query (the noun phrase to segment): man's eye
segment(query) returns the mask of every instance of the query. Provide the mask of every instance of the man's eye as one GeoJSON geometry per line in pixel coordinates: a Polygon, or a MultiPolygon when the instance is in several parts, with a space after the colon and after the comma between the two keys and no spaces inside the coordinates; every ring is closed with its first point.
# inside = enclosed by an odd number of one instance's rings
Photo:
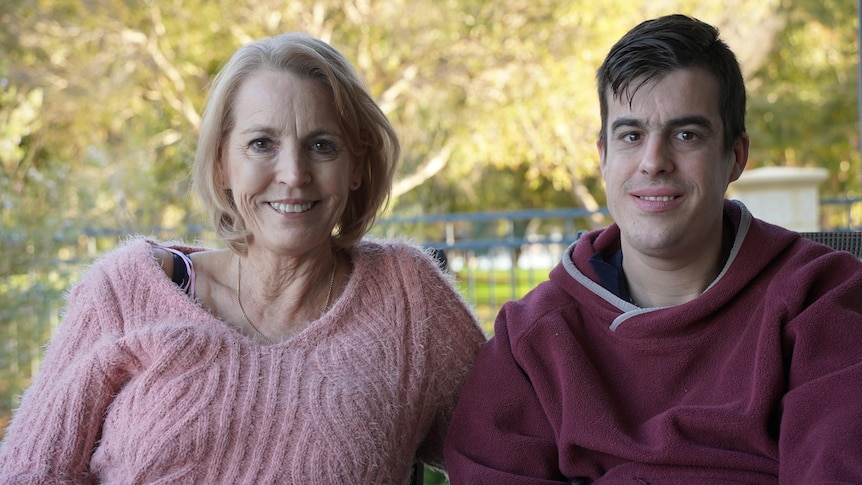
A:
{"type": "Polygon", "coordinates": [[[677,135],[679,139],[685,141],[689,141],[694,140],[697,136],[695,132],[689,131],[682,131],[677,135]]]}
{"type": "Polygon", "coordinates": [[[640,138],[640,134],[636,133],[625,133],[622,137],[623,141],[630,142],[634,142],[639,140],[640,138]]]}

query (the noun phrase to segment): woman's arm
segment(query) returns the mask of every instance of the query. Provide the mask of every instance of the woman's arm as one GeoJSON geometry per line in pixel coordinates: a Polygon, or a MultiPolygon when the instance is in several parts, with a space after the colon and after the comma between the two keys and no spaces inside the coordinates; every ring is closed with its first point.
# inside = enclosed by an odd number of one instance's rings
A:
{"type": "Polygon", "coordinates": [[[479,326],[475,315],[454,287],[454,283],[448,276],[437,272],[437,268],[430,264],[419,266],[421,273],[428,279],[422,283],[423,292],[413,298],[421,298],[425,304],[428,335],[425,351],[428,359],[427,371],[429,375],[423,381],[426,387],[421,393],[436,404],[430,428],[418,452],[420,459],[427,464],[440,468],[445,468],[443,457],[443,445],[450,421],[466,376],[473,365],[480,349],[486,339],[479,326]]]}
{"type": "Polygon", "coordinates": [[[120,314],[116,296],[103,268],[94,267],[70,293],[67,303],[67,313],[48,346],[39,370],[32,384],[23,395],[22,401],[11,422],[0,450],[0,483],[8,484],[27,483],[94,483],[89,473],[89,460],[100,434],[102,419],[109,404],[125,378],[117,373],[117,362],[123,359],[114,343],[121,334],[120,314]]]}

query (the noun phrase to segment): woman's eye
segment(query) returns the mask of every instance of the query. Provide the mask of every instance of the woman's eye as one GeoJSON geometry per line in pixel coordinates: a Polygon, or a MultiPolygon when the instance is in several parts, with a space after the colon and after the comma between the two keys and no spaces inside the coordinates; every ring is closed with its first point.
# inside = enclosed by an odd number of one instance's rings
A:
{"type": "Polygon", "coordinates": [[[316,140],[311,143],[311,150],[318,154],[327,155],[335,153],[338,150],[334,142],[326,140],[316,140]]]}
{"type": "Polygon", "coordinates": [[[274,145],[273,141],[269,139],[263,138],[252,140],[249,146],[250,149],[256,152],[262,153],[271,151],[273,149],[274,145]]]}

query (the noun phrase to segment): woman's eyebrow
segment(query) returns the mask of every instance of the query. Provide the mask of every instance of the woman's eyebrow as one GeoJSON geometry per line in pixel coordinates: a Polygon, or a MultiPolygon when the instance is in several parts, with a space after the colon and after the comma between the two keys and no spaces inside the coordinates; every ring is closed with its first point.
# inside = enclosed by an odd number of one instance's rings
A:
{"type": "Polygon", "coordinates": [[[241,134],[260,133],[265,134],[269,136],[273,136],[278,132],[274,128],[264,125],[251,125],[240,131],[241,134]]]}

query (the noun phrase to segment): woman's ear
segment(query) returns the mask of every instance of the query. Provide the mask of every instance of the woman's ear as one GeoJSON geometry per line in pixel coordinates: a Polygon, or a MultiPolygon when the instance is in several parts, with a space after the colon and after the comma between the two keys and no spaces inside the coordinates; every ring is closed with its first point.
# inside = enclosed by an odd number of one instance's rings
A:
{"type": "Polygon", "coordinates": [[[223,169],[223,166],[220,160],[217,160],[215,170],[216,168],[216,182],[218,187],[223,190],[229,190],[230,188],[229,180],[227,175],[223,169]]]}
{"type": "Polygon", "coordinates": [[[350,191],[354,191],[360,188],[362,183],[362,177],[364,165],[363,163],[355,162],[353,165],[351,172],[349,187],[350,191]]]}

